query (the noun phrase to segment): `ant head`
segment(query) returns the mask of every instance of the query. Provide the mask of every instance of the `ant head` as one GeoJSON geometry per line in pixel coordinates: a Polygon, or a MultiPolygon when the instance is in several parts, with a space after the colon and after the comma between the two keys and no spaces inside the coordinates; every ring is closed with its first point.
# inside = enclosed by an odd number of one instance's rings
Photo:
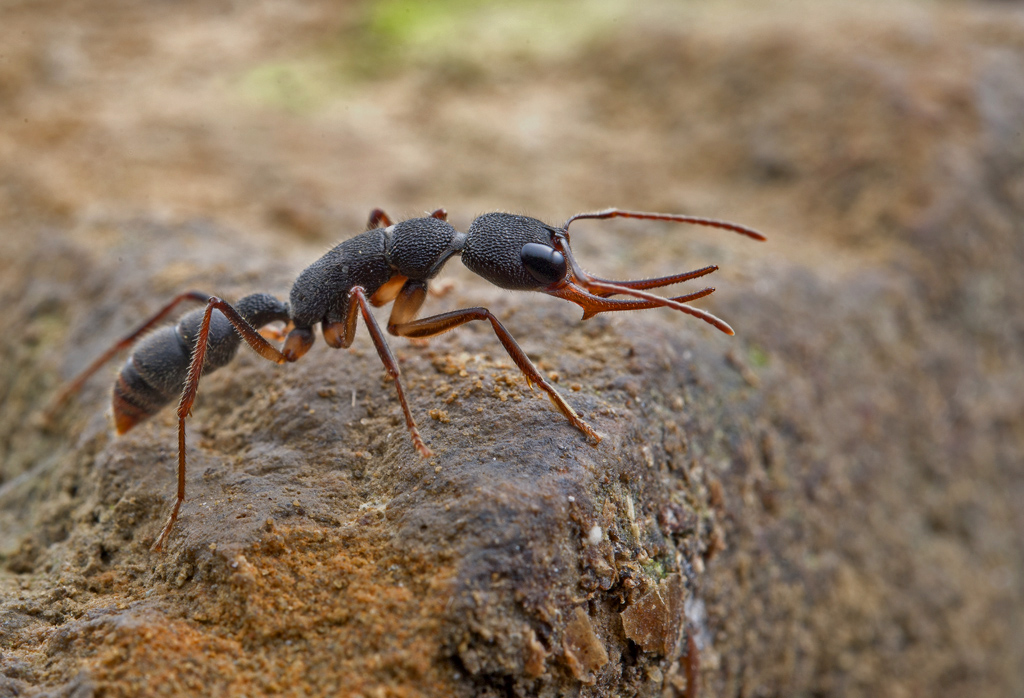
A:
{"type": "Polygon", "coordinates": [[[462,261],[472,271],[496,286],[511,290],[524,290],[545,291],[566,281],[569,267],[565,254],[556,247],[556,236],[565,236],[566,232],[529,217],[504,213],[489,213],[476,218],[470,226],[462,253],[462,261]]]}
{"type": "Polygon", "coordinates": [[[661,278],[636,281],[612,281],[588,275],[576,261],[569,246],[568,228],[573,221],[580,219],[604,219],[620,217],[688,223],[730,230],[754,239],[764,240],[764,236],[750,228],[727,222],[674,214],[647,213],[608,209],[600,212],[579,214],[572,217],[560,228],[550,226],[536,219],[512,214],[492,213],[478,217],[471,225],[462,252],[462,260],[467,267],[493,284],[505,289],[538,291],[579,304],[584,310],[583,320],[602,312],[668,307],[697,317],[730,335],[734,333],[728,324],[711,314],[691,306],[687,302],[710,294],[715,289],[707,288],[685,296],[666,298],[647,293],[646,289],[657,288],[699,277],[717,270],[714,266],[661,278]],[[616,295],[632,296],[630,300],[612,299],[616,295]]]}

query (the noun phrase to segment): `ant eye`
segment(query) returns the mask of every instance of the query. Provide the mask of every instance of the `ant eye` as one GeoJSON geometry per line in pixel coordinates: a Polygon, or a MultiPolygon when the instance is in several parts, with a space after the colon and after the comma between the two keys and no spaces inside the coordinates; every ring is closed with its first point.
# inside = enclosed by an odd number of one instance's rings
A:
{"type": "Polygon", "coordinates": [[[528,272],[539,282],[546,284],[552,284],[563,279],[566,274],[566,263],[562,253],[546,245],[538,243],[526,243],[521,250],[521,261],[528,272]]]}

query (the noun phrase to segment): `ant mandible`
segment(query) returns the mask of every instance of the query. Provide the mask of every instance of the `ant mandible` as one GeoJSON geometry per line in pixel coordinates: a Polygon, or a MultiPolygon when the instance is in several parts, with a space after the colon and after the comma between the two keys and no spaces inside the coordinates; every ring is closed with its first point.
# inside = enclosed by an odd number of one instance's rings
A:
{"type": "Polygon", "coordinates": [[[713,293],[714,287],[667,299],[645,291],[701,277],[717,270],[717,265],[660,278],[617,282],[588,275],[578,265],[570,249],[568,227],[576,220],[620,217],[688,223],[730,230],[761,241],[765,236],[750,228],[728,222],[682,215],[626,211],[615,209],[573,215],[559,228],[530,217],[498,212],[478,216],[465,234],[448,224],[446,210],[438,209],[429,216],[395,223],[379,208],[370,214],[367,231],[337,245],[299,275],[285,303],[264,292],[243,297],[233,306],[220,298],[193,291],[181,294],[93,362],[55,397],[46,415],[51,415],[101,366],[156,325],[184,301],[204,302],[207,308],[186,313],[174,326],[166,326],[144,337],[120,371],[113,389],[113,413],[117,434],[123,434],[179,396],[177,499],[152,550],[160,551],[173,527],[185,497],[186,450],[185,427],[203,375],[229,363],[243,340],[262,357],[279,364],[298,361],[314,343],[313,326],[319,323],[326,343],[335,349],[352,345],[358,315],[363,318],[383,365],[393,381],[414,448],[425,457],[433,455],[420,435],[405,396],[398,364],[369,308],[394,302],[386,330],[393,335],[417,339],[435,336],[472,321],[487,321],[529,385],[540,387],[569,422],[597,444],[601,438],[548,383],[500,321],[485,307],[461,309],[415,320],[427,293],[428,283],[456,253],[469,269],[498,287],[519,291],[538,291],[576,303],[583,308],[583,320],[603,312],[667,307],[699,318],[732,336],[732,328],[714,315],[686,304],[713,293]],[[283,348],[279,350],[262,335],[259,329],[274,322],[286,322],[283,348]],[[631,300],[610,298],[616,295],[632,296],[631,300]]]}

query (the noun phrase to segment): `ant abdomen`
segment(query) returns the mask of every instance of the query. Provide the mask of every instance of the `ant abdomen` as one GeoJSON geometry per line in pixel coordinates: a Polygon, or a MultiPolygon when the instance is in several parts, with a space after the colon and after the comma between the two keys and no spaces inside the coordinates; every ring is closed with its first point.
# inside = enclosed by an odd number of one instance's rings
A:
{"type": "MultiPolygon", "coordinates": [[[[113,389],[113,412],[117,433],[123,434],[180,396],[186,381],[196,338],[203,320],[204,310],[197,310],[184,315],[176,325],[162,328],[146,336],[137,346],[120,371],[113,389]]],[[[234,357],[242,340],[224,314],[216,310],[211,317],[208,344],[202,371],[205,375],[229,363],[234,357]]],[[[235,306],[239,313],[253,326],[260,327],[273,321],[288,321],[288,306],[268,294],[259,293],[244,297],[235,306]]]]}

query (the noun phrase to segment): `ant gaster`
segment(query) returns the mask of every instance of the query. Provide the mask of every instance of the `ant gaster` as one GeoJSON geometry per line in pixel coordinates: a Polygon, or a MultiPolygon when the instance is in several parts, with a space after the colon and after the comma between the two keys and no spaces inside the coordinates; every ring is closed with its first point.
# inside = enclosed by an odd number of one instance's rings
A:
{"type": "Polygon", "coordinates": [[[664,277],[631,281],[613,281],[591,276],[581,269],[570,250],[568,227],[576,220],[620,217],[688,223],[727,229],[761,241],[766,239],[755,230],[727,222],[681,215],[610,210],[574,215],[561,227],[551,226],[531,217],[497,212],[478,216],[465,234],[448,224],[446,210],[438,209],[429,216],[393,223],[380,208],[371,213],[367,231],[337,245],[298,276],[287,303],[263,293],[246,296],[233,305],[219,298],[194,291],[181,294],[91,364],[56,396],[48,412],[49,416],[109,359],[154,327],[184,301],[204,302],[207,308],[187,313],[173,326],[164,327],[144,337],[120,371],[113,389],[113,412],[117,434],[123,434],[178,397],[178,481],[176,502],[153,548],[160,551],[172,528],[185,497],[186,450],[184,429],[203,375],[229,363],[243,340],[262,357],[279,364],[298,361],[314,344],[314,327],[318,322],[327,345],[336,348],[350,347],[355,335],[357,317],[362,316],[384,367],[393,380],[414,448],[425,457],[433,455],[420,435],[405,396],[398,364],[369,308],[394,302],[386,330],[393,335],[418,339],[434,336],[472,321],[487,321],[530,386],[540,387],[569,422],[596,443],[601,438],[545,379],[499,320],[486,308],[474,306],[415,320],[427,293],[428,283],[452,256],[461,255],[462,262],[472,271],[498,287],[519,291],[539,291],[581,305],[584,320],[598,313],[666,307],[693,315],[731,336],[734,332],[722,319],[686,304],[714,292],[713,287],[669,299],[645,292],[710,274],[717,265],[664,277]],[[286,322],[283,348],[275,348],[259,329],[274,322],[286,322]],[[633,299],[611,299],[615,295],[628,295],[633,299]]]}

